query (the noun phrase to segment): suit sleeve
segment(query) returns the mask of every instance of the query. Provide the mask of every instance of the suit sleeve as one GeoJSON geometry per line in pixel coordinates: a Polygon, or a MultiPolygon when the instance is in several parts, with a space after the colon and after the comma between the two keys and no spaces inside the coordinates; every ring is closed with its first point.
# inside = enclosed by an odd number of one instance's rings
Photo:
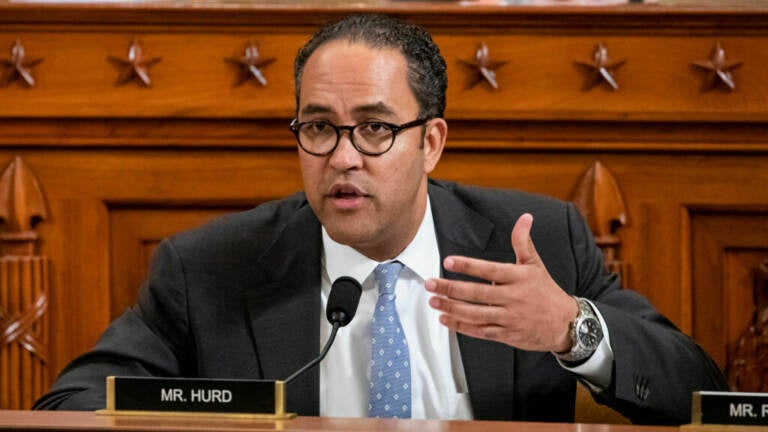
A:
{"type": "Polygon", "coordinates": [[[690,338],[682,333],[644,298],[630,289],[622,289],[618,276],[604,271],[602,254],[593,239],[589,229],[572,204],[569,204],[567,213],[574,257],[579,275],[575,295],[590,298],[599,310],[606,322],[614,355],[613,379],[609,388],[602,392],[592,394],[596,400],[615,409],[636,423],[663,423],[678,424],[690,422],[691,392],[699,390],[728,390],[727,383],[722,373],[709,356],[690,338]]]}
{"type": "Polygon", "coordinates": [[[194,355],[189,348],[193,345],[189,335],[185,278],[183,265],[170,241],[165,239],[160,245],[153,259],[147,283],[141,288],[137,303],[111,324],[91,351],[77,358],[65,367],[48,393],[35,403],[33,409],[93,410],[105,408],[105,378],[110,375],[145,376],[181,376],[185,369],[193,368],[194,355]]]}

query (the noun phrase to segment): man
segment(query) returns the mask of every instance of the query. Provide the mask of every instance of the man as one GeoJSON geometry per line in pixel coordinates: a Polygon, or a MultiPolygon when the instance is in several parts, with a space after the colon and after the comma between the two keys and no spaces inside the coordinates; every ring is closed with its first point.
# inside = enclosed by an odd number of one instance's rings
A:
{"type": "Polygon", "coordinates": [[[330,329],[321,317],[333,280],[347,274],[362,282],[363,293],[357,317],[343,330],[323,365],[289,384],[288,409],[304,415],[572,421],[576,380],[586,383],[597,400],[615,408],[638,423],[681,423],[689,421],[691,391],[727,388],[723,376],[705,353],[634,292],[621,290],[616,276],[603,273],[602,256],[572,204],[518,192],[467,187],[427,179],[439,160],[446,140],[445,103],[445,63],[429,35],[419,28],[379,15],[358,15],[322,28],[298,53],[295,66],[297,117],[290,126],[298,141],[304,192],[172,237],[160,244],[137,304],[109,327],[95,348],[69,365],[37,408],[95,409],[104,407],[104,376],[131,375],[283,379],[316,356],[330,329]]]}

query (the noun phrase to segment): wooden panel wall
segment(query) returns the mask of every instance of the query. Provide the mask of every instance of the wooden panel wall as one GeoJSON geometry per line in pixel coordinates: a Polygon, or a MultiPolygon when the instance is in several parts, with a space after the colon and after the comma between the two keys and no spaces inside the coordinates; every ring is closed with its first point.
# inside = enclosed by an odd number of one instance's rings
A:
{"type": "MultiPolygon", "coordinates": [[[[624,286],[648,296],[675,324],[702,344],[725,370],[731,350],[755,306],[750,271],[768,257],[768,35],[768,9],[737,7],[674,8],[645,5],[595,9],[399,4],[372,7],[427,25],[442,48],[449,65],[448,148],[434,176],[473,184],[521,189],[571,200],[585,173],[598,162],[610,173],[623,200],[626,220],[610,229],[625,276],[624,286]],[[732,72],[737,86],[732,92],[722,84],[703,92],[706,74],[690,65],[693,60],[706,60],[718,41],[729,58],[744,63],[732,72]],[[613,60],[627,62],[613,72],[620,88],[614,92],[605,82],[586,90],[591,75],[575,61],[588,61],[601,42],[613,60]],[[497,91],[484,81],[470,88],[475,72],[459,60],[472,61],[479,45],[485,42],[492,60],[508,62],[496,69],[497,91]]],[[[30,69],[36,80],[32,87],[17,79],[0,88],[0,169],[20,157],[34,174],[44,196],[47,219],[35,223],[35,252],[50,261],[46,371],[53,376],[73,357],[91,347],[108,323],[132,303],[154,246],[163,237],[221,215],[289,194],[302,188],[294,140],[287,127],[293,113],[291,69],[294,52],[319,23],[357,9],[349,7],[218,5],[189,9],[151,5],[133,8],[103,5],[83,7],[4,4],[0,0],[0,60],[9,58],[16,40],[23,42],[28,59],[44,58],[30,69]],[[139,41],[147,58],[162,57],[149,71],[151,87],[134,80],[118,86],[119,67],[108,56],[125,57],[132,41],[139,41]],[[267,86],[251,81],[235,86],[239,71],[224,58],[241,56],[247,43],[257,43],[262,57],[276,60],[263,70],[267,86]]],[[[19,399],[3,400],[1,408],[28,406],[19,399]]],[[[8,392],[31,391],[24,382],[8,392]]],[[[10,309],[1,296],[0,308],[10,309]]]]}

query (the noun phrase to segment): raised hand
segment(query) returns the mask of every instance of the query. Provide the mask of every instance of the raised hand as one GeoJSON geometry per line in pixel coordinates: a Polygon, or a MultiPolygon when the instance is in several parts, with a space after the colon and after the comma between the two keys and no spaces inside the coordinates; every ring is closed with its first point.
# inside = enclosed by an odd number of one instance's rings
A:
{"type": "Polygon", "coordinates": [[[442,279],[431,279],[426,282],[426,289],[435,295],[429,300],[430,306],[442,312],[439,322],[453,330],[474,337],[498,341],[524,350],[564,352],[570,349],[569,324],[577,315],[578,307],[575,300],[559,287],[550,275],[538,254],[530,236],[533,219],[532,215],[525,213],[516,221],[511,234],[511,245],[517,258],[517,263],[501,263],[460,256],[447,256],[442,264],[448,271],[464,274],[488,281],[487,283],[471,282],[442,279]]]}

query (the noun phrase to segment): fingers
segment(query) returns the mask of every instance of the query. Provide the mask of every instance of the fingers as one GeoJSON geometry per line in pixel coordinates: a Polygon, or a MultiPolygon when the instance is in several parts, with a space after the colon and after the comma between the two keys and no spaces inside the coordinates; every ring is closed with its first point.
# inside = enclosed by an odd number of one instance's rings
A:
{"type": "Polygon", "coordinates": [[[446,270],[471,276],[491,282],[502,283],[512,283],[516,278],[516,272],[514,268],[514,264],[495,262],[461,256],[449,256],[444,260],[443,265],[446,270]]]}
{"type": "Polygon", "coordinates": [[[555,346],[555,336],[560,336],[563,330],[559,322],[553,324],[553,317],[559,316],[558,303],[553,301],[557,293],[567,296],[551,277],[538,254],[531,237],[533,215],[524,213],[515,223],[510,236],[511,245],[516,257],[516,263],[496,262],[462,256],[449,256],[443,261],[444,268],[450,272],[464,274],[489,283],[471,282],[440,278],[427,280],[425,286],[427,290],[435,295],[429,299],[429,306],[440,312],[440,323],[452,330],[474,337],[493,340],[524,349],[547,351],[555,346]]]}
{"type": "Polygon", "coordinates": [[[502,304],[506,299],[506,290],[502,290],[500,286],[488,284],[445,279],[431,279],[426,281],[425,286],[426,290],[434,294],[448,298],[465,302],[488,305],[489,304],[502,304]]]}
{"type": "Polygon", "coordinates": [[[506,330],[502,326],[494,325],[480,325],[472,324],[458,320],[453,317],[446,315],[441,315],[440,320],[441,324],[454,331],[471,337],[496,341],[501,341],[506,334],[506,330]]]}
{"type": "Polygon", "coordinates": [[[430,306],[442,313],[439,318],[441,324],[452,330],[472,337],[493,340],[500,340],[503,333],[508,332],[508,326],[504,323],[506,315],[504,309],[497,306],[472,304],[434,296],[429,301],[430,306]]]}
{"type": "Polygon", "coordinates": [[[517,264],[532,264],[540,262],[540,259],[530,235],[531,228],[533,223],[533,217],[530,213],[525,213],[518,219],[513,228],[511,235],[511,244],[517,258],[517,264]]]}
{"type": "Polygon", "coordinates": [[[474,304],[441,297],[435,296],[429,299],[429,305],[445,314],[449,315],[463,322],[477,325],[502,324],[502,321],[505,317],[503,308],[492,305],[474,304]]]}

